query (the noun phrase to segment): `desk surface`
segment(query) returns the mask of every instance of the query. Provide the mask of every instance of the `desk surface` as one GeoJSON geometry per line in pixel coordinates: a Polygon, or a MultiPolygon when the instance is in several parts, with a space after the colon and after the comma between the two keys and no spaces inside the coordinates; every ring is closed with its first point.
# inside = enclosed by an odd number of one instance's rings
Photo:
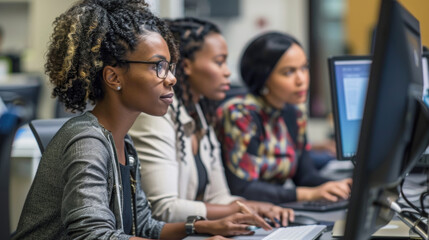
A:
{"type": "MultiPolygon", "coordinates": [[[[295,211],[296,214],[307,215],[312,217],[320,221],[334,222],[338,220],[345,220],[346,216],[347,210],[335,210],[337,211],[321,212],[295,211]]],[[[421,183],[426,179],[427,175],[417,174],[410,174],[406,179],[404,186],[404,190],[405,194],[414,194],[416,196],[417,192],[422,192],[426,190],[426,186],[421,186],[421,183]],[[420,186],[418,189],[417,186],[420,186]]],[[[261,239],[265,236],[269,234],[269,232],[264,232],[260,229],[257,235],[252,237],[246,236],[245,238],[241,237],[235,237],[232,239],[261,239]]],[[[328,231],[318,238],[318,240],[338,239],[332,237],[332,231],[328,231]]],[[[199,240],[206,239],[209,235],[205,235],[201,236],[190,236],[184,239],[186,240],[199,240]]],[[[398,220],[395,216],[394,220],[398,220]]]]}
{"type": "Polygon", "coordinates": [[[41,157],[41,154],[36,140],[28,125],[25,125],[18,129],[13,144],[11,156],[14,158],[20,157],[25,158],[41,157]]]}
{"type": "MultiPolygon", "coordinates": [[[[345,219],[346,214],[346,210],[335,210],[337,211],[321,212],[315,212],[299,211],[295,211],[295,214],[304,215],[310,216],[319,221],[326,222],[335,222],[336,220],[345,219]]],[[[262,229],[258,229],[255,233],[255,235],[253,236],[241,236],[233,237],[233,239],[259,240],[266,236],[272,232],[267,232],[262,229]]],[[[208,235],[201,235],[197,236],[190,236],[185,238],[184,240],[202,240],[207,238],[211,236],[208,235]]],[[[331,235],[331,231],[328,231],[324,233],[317,239],[319,240],[323,240],[332,239],[331,235]]]]}

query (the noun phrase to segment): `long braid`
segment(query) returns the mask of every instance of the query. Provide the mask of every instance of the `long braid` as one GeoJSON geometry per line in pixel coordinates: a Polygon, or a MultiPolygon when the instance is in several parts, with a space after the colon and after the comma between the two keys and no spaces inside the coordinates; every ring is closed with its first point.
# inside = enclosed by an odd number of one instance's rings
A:
{"type": "MultiPolygon", "coordinates": [[[[177,66],[175,75],[178,83],[174,86],[175,93],[178,100],[178,106],[176,118],[180,144],[182,156],[182,161],[184,161],[185,154],[184,147],[184,142],[183,138],[184,134],[182,124],[179,120],[180,112],[180,107],[184,106],[187,111],[193,118],[196,123],[197,128],[196,131],[201,131],[200,119],[196,113],[195,105],[192,100],[193,98],[190,88],[188,77],[184,72],[183,63],[183,59],[187,59],[194,60],[195,53],[202,49],[206,36],[211,33],[220,33],[219,27],[209,22],[194,18],[188,17],[186,18],[179,19],[172,21],[167,21],[174,36],[179,46],[180,56],[177,66]]],[[[216,120],[215,109],[218,102],[204,98],[200,102],[205,117],[209,125],[214,125],[216,120]]],[[[211,156],[213,151],[214,147],[210,140],[211,152],[211,156]]]]}
{"type": "Polygon", "coordinates": [[[45,71],[54,87],[52,94],[65,104],[66,108],[75,111],[83,111],[86,107],[88,100],[94,104],[103,97],[104,93],[102,89],[102,71],[105,66],[127,65],[119,62],[124,58],[126,53],[134,50],[139,42],[141,36],[150,32],[157,32],[165,39],[169,48],[172,62],[178,62],[178,52],[174,40],[165,22],[152,14],[144,0],[85,0],[77,3],[65,13],[56,18],[54,22],[54,32],[51,37],[45,67],[45,71]]]}

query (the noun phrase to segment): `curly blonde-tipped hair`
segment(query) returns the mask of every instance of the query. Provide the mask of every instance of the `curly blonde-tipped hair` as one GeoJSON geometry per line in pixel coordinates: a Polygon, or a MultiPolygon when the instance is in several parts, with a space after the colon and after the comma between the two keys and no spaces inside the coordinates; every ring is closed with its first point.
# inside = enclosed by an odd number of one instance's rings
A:
{"type": "Polygon", "coordinates": [[[105,66],[128,65],[122,62],[126,53],[134,51],[141,36],[151,32],[157,32],[164,38],[168,45],[172,62],[178,62],[178,53],[173,36],[165,22],[152,14],[144,0],[86,0],[78,2],[54,21],[54,29],[47,55],[47,61],[45,65],[45,71],[54,87],[52,97],[58,97],[60,101],[64,103],[66,108],[75,111],[83,111],[88,101],[94,104],[105,95],[102,85],[102,71],[105,66]]]}

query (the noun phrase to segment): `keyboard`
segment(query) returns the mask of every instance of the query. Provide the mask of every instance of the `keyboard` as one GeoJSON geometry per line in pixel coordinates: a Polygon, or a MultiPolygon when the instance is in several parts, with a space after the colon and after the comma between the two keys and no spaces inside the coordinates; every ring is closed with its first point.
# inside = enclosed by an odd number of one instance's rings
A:
{"type": "Polygon", "coordinates": [[[327,211],[331,211],[335,210],[344,209],[348,207],[349,200],[348,199],[344,199],[336,202],[332,202],[325,200],[308,201],[296,202],[292,202],[280,204],[280,206],[288,208],[291,208],[295,210],[304,211],[323,212],[327,211]]]}
{"type": "Polygon", "coordinates": [[[322,225],[304,225],[306,226],[302,226],[290,227],[280,228],[271,233],[262,240],[286,240],[284,239],[291,240],[313,240],[317,238],[323,233],[326,228],[326,226],[322,225]]]}

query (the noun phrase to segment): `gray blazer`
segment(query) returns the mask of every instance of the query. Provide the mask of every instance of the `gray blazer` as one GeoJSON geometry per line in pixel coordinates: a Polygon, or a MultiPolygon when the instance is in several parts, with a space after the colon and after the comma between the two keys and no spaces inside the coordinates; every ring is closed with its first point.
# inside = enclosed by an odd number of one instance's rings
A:
{"type": "MultiPolygon", "coordinates": [[[[122,214],[122,193],[120,171],[113,139],[111,133],[102,127],[95,116],[88,112],[66,122],[63,127],[59,130],[47,147],[40,162],[39,167],[23,208],[14,239],[128,239],[132,237],[123,233],[122,214]]],[[[148,238],[158,238],[165,223],[152,219],[150,207],[144,193],[141,189],[140,180],[139,162],[133,144],[127,137],[125,141],[130,158],[130,162],[134,162],[137,181],[136,206],[137,236],[148,238]]]]}

